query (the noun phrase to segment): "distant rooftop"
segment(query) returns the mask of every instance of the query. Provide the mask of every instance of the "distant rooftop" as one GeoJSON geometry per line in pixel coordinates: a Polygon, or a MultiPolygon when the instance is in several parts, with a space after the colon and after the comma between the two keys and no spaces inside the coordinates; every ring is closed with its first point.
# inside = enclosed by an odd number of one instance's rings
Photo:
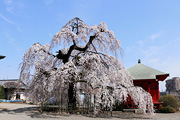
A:
{"type": "MultiPolygon", "coordinates": [[[[6,88],[5,84],[8,83],[15,83],[19,84],[18,81],[18,79],[3,79],[5,80],[0,80],[0,85],[4,86],[6,88]]],[[[25,89],[28,87],[24,84],[22,84],[21,83],[20,88],[25,89]]]]}
{"type": "Polygon", "coordinates": [[[3,79],[5,80],[0,80],[0,85],[4,85],[4,83],[9,82],[18,82],[18,79],[3,79]]]}
{"type": "Polygon", "coordinates": [[[0,59],[1,59],[5,58],[5,56],[0,55],[0,59]]]}
{"type": "Polygon", "coordinates": [[[167,75],[167,76],[170,74],[162,72],[158,70],[154,69],[143,64],[141,64],[140,58],[138,61],[138,64],[137,64],[132,67],[128,69],[129,72],[132,76],[134,80],[147,79],[157,79],[155,78],[159,75],[167,75]]]}

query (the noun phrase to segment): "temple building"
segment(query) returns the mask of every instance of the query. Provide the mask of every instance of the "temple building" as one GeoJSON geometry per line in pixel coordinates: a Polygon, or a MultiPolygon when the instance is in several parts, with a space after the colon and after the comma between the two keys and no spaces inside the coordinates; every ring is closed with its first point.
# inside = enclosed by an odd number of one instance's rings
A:
{"type": "Polygon", "coordinates": [[[0,85],[4,87],[4,91],[5,95],[4,97],[6,97],[3,99],[10,100],[16,100],[20,99],[22,100],[26,100],[25,91],[27,88],[24,84],[18,82],[18,79],[8,79],[6,80],[0,80],[0,85]]]}
{"type": "MultiPolygon", "coordinates": [[[[1,99],[10,100],[17,100],[21,99],[22,100],[26,100],[25,91],[27,88],[27,86],[25,84],[21,83],[18,82],[18,79],[10,79],[4,80],[5,79],[1,80],[0,81],[0,86],[3,86],[3,90],[5,94],[4,93],[4,98],[1,99]]],[[[3,59],[7,56],[4,56],[0,55],[0,59],[3,59]]],[[[2,100],[1,101],[2,103],[2,100]]]]}
{"type": "MultiPolygon", "coordinates": [[[[142,64],[140,60],[138,60],[138,64],[137,64],[132,67],[128,69],[129,73],[131,74],[133,78],[133,82],[135,86],[139,86],[143,88],[145,90],[151,94],[153,100],[154,106],[155,108],[159,108],[161,107],[159,102],[158,101],[159,97],[160,99],[159,86],[159,81],[163,81],[170,75],[167,73],[165,73],[152,68],[147,66],[143,64],[142,64]]],[[[130,102],[127,103],[129,107],[133,108],[134,106],[133,107],[133,102],[128,101],[130,102]]]]}

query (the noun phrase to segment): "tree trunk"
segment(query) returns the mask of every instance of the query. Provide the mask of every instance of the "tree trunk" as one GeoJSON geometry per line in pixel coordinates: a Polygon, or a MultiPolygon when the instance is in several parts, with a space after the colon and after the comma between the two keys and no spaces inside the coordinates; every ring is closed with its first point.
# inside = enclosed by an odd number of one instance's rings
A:
{"type": "Polygon", "coordinates": [[[69,100],[68,104],[71,105],[72,108],[75,109],[76,99],[75,91],[74,88],[74,84],[73,83],[69,83],[68,96],[69,100]]]}

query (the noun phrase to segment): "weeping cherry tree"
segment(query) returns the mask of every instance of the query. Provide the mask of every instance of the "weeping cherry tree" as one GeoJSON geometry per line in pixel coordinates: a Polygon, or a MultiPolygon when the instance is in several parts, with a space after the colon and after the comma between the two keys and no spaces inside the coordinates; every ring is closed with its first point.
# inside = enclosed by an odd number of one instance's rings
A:
{"type": "Polygon", "coordinates": [[[26,52],[23,56],[23,62],[21,63],[21,67],[20,80],[29,87],[29,91],[28,95],[36,101],[37,95],[41,100],[43,102],[47,102],[52,99],[54,99],[61,103],[82,103],[82,98],[81,96],[82,92],[86,93],[85,100],[88,100],[89,96],[94,95],[94,114],[96,114],[102,109],[106,108],[112,111],[113,105],[117,102],[127,101],[128,96],[131,96],[131,98],[137,106],[145,112],[147,111],[153,114],[153,107],[152,98],[150,94],[140,87],[134,86],[132,78],[126,69],[120,61],[114,57],[107,54],[115,55],[120,54],[121,49],[120,47],[121,45],[119,40],[115,36],[113,31],[109,31],[104,21],[97,25],[90,26],[86,24],[80,19],[76,17],[65,24],[60,31],[55,34],[50,43],[46,45],[42,45],[38,43],[33,44],[26,52]],[[53,52],[56,51],[56,54],[53,52]]]}

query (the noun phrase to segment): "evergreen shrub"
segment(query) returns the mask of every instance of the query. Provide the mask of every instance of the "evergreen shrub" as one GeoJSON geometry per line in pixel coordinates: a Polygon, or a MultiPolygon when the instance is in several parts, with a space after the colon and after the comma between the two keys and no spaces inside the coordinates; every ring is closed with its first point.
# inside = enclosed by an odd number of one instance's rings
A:
{"type": "Polygon", "coordinates": [[[162,109],[164,109],[166,111],[168,108],[169,110],[169,111],[173,111],[174,110],[170,110],[172,108],[176,111],[177,110],[179,109],[179,104],[177,99],[172,95],[163,95],[165,96],[161,96],[159,100],[157,101],[162,102],[162,109]]]}
{"type": "Polygon", "coordinates": [[[167,106],[163,106],[159,111],[162,113],[175,113],[176,111],[173,107],[167,106]]]}

